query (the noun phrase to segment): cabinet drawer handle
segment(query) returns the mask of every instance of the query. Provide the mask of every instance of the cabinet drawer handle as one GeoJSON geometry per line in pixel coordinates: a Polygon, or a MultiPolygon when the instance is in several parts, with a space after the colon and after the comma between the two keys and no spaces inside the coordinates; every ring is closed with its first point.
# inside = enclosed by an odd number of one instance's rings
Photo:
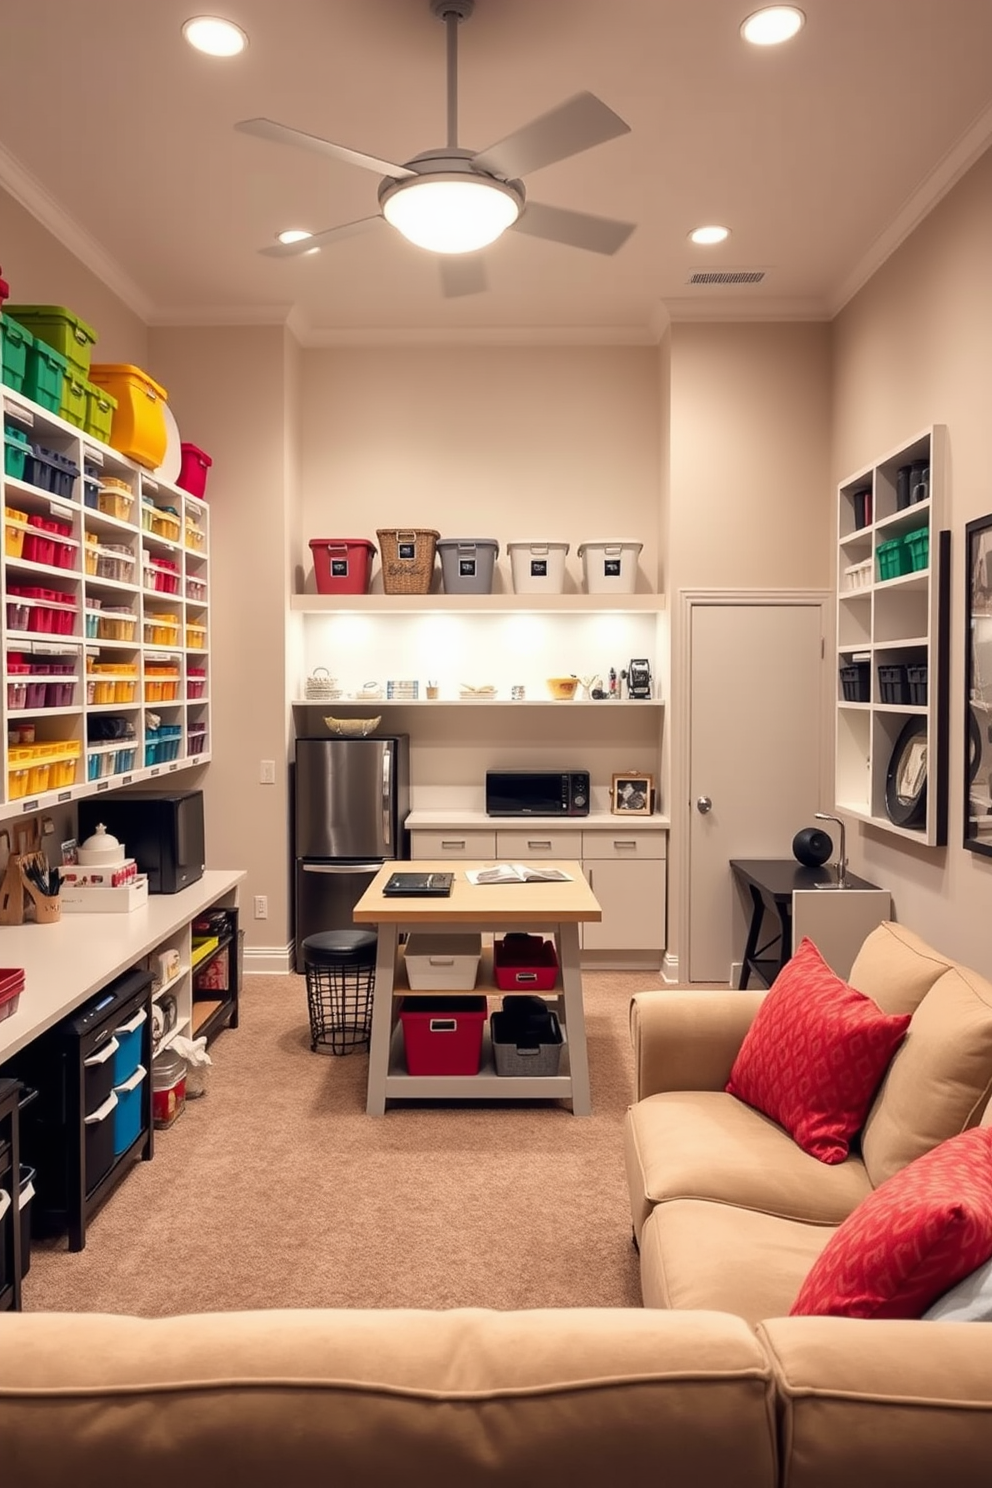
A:
{"type": "Polygon", "coordinates": [[[458,840],[454,839],[442,839],[441,845],[443,849],[466,849],[466,840],[462,839],[458,840]]]}
{"type": "Polygon", "coordinates": [[[550,850],[552,845],[550,840],[538,840],[528,839],[528,848],[533,849],[545,848],[550,850]]]}
{"type": "Polygon", "coordinates": [[[626,840],[614,839],[613,845],[616,850],[627,849],[636,850],[638,845],[635,840],[626,840]]]}

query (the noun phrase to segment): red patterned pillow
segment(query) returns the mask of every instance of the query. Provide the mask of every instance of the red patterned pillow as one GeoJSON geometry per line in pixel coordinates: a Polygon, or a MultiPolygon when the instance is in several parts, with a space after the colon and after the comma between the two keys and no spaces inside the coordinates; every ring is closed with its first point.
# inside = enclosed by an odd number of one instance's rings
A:
{"type": "Polygon", "coordinates": [[[782,1125],[804,1151],[830,1165],[847,1158],[850,1140],[861,1128],[882,1077],[909,1024],[910,1014],[886,1015],[873,1000],[845,983],[827,966],[813,942],[806,937],[775,980],[746,1035],[734,1063],[726,1090],[782,1125]]]}
{"type": "Polygon", "coordinates": [[[810,1271],[791,1310],[791,1315],[831,1315],[887,1319],[920,1317],[937,1298],[992,1257],[992,1127],[978,1127],[952,1137],[899,1170],[859,1204],[835,1232],[810,1271]]]}

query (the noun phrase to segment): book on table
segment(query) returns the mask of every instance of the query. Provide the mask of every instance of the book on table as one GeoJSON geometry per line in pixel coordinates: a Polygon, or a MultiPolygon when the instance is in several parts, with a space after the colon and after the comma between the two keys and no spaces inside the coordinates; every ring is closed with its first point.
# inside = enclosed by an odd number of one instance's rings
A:
{"type": "Polygon", "coordinates": [[[466,876],[472,884],[483,885],[509,883],[572,881],[572,876],[555,866],[538,866],[515,863],[503,863],[475,870],[466,869],[466,876]]]}

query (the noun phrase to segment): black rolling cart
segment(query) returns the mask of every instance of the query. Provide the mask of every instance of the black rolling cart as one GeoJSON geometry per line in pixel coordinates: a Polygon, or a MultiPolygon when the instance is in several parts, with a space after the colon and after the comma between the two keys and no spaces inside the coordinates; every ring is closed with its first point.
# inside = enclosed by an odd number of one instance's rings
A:
{"type": "Polygon", "coordinates": [[[39,1236],[68,1232],[70,1251],[84,1249],[87,1221],[138,1159],[150,1160],[153,1154],[151,972],[135,968],[112,981],[88,1003],[34,1040],[5,1069],[38,1090],[37,1097],[24,1113],[21,1135],[22,1160],[35,1169],[32,1233],[39,1236]]]}

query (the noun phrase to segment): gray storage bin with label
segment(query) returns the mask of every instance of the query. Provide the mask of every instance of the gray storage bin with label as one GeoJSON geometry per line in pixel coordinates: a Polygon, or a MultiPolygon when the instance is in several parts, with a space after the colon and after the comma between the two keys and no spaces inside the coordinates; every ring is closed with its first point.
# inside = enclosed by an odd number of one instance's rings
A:
{"type": "Polygon", "coordinates": [[[487,594],[492,592],[495,563],[499,555],[499,542],[489,538],[464,539],[460,538],[440,538],[437,543],[437,551],[441,561],[444,590],[449,593],[466,593],[487,594]]]}

